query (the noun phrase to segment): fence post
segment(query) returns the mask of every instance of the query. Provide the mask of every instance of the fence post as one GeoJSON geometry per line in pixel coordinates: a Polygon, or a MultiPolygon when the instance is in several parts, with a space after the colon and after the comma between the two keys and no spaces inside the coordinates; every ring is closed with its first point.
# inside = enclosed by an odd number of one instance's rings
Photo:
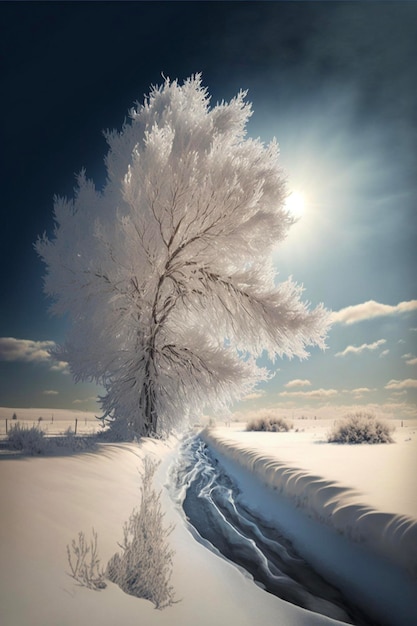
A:
{"type": "Polygon", "coordinates": [[[76,436],[77,432],[77,426],[78,420],[76,417],[75,422],[75,429],[74,433],[76,436]]]}
{"type": "Polygon", "coordinates": [[[5,421],[6,423],[6,436],[8,433],[8,421],[7,417],[5,421]]]}

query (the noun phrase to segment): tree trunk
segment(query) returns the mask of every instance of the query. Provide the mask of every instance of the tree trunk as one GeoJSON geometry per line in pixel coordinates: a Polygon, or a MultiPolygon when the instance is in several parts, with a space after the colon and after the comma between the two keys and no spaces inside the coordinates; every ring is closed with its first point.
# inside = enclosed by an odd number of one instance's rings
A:
{"type": "Polygon", "coordinates": [[[149,376],[149,366],[146,369],[146,377],[144,387],[143,385],[140,401],[140,408],[143,413],[143,428],[145,436],[157,435],[158,417],[156,407],[156,396],[154,387],[149,376]]]}

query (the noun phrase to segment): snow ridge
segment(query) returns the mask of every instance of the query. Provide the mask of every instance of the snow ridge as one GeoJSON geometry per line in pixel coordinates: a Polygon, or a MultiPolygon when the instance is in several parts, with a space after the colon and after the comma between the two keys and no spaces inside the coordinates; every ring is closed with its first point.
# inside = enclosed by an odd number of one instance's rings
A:
{"type": "Polygon", "coordinates": [[[357,501],[359,492],[330,479],[309,473],[302,469],[291,466],[259,450],[231,441],[217,433],[206,431],[202,434],[204,441],[216,451],[232,460],[239,466],[253,473],[264,485],[280,494],[284,495],[298,508],[303,510],[310,518],[326,524],[350,540],[360,544],[376,554],[399,566],[415,579],[417,578],[417,520],[406,515],[383,512],[357,501]]]}

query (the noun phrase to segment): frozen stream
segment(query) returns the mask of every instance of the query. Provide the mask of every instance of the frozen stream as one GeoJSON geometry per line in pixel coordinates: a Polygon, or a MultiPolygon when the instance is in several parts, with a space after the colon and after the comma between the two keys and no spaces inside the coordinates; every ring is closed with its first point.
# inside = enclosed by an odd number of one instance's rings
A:
{"type": "Polygon", "coordinates": [[[173,470],[173,495],[177,503],[181,504],[189,524],[197,531],[195,535],[207,545],[250,574],[257,583],[267,591],[287,601],[307,609],[342,621],[360,626],[377,626],[354,607],[350,605],[337,589],[327,582],[296,554],[290,542],[277,529],[268,527],[255,517],[239,500],[239,490],[219,465],[204,442],[197,436],[192,436],[184,440],[178,461],[173,470]]]}

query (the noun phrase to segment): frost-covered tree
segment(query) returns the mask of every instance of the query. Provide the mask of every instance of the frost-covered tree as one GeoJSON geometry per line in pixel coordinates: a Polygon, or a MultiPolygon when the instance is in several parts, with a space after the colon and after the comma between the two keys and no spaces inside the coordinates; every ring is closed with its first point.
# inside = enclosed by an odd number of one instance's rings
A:
{"type": "Polygon", "coordinates": [[[285,237],[293,221],[285,207],[286,185],[275,140],[268,145],[246,136],[246,126],[252,110],[242,91],[233,100],[210,107],[208,94],[197,74],[181,84],[166,79],[163,85],[152,89],[144,104],[132,109],[120,132],[106,132],[109,150],[105,160],[108,179],[100,192],[82,171],[72,200],[56,197],[54,210],[56,226],[52,240],[44,236],[35,245],[47,268],[44,291],[54,299],[53,312],[70,315],[71,325],[66,342],[54,355],[68,362],[76,380],[92,380],[104,386],[105,394],[101,399],[104,416],[125,423],[138,435],[165,432],[188,414],[201,411],[204,406],[223,407],[249,391],[269,374],[255,362],[265,349],[271,358],[284,355],[306,357],[306,345],[323,345],[328,315],[321,305],[311,311],[300,299],[302,290],[290,280],[277,285],[270,252],[285,237]]]}

